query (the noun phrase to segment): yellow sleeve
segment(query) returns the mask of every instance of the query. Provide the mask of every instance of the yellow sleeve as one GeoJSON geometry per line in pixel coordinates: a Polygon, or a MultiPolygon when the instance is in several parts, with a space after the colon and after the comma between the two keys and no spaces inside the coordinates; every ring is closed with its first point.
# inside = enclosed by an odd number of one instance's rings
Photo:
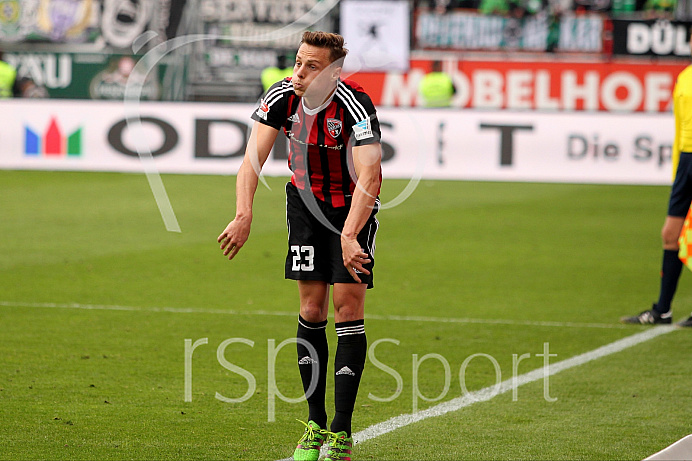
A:
{"type": "Polygon", "coordinates": [[[672,182],[675,178],[680,157],[681,128],[680,97],[678,90],[679,79],[675,86],[673,92],[673,111],[675,123],[675,131],[672,149],[672,182]]]}

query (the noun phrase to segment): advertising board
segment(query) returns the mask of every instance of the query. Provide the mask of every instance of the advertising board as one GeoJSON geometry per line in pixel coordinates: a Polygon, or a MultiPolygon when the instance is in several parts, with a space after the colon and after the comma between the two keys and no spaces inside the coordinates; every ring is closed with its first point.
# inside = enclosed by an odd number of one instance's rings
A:
{"type": "MultiPolygon", "coordinates": [[[[672,114],[545,113],[510,111],[462,111],[451,109],[383,109],[378,111],[382,134],[384,178],[602,183],[645,184],[669,184],[671,180],[670,154],[674,131],[672,114]]],[[[235,174],[241,163],[255,105],[144,102],[130,105],[105,101],[14,101],[5,102],[9,110],[0,112],[0,137],[3,141],[0,169],[21,169],[141,172],[154,170],[163,173],[235,174]]],[[[267,175],[290,175],[286,160],[286,137],[281,136],[263,171],[267,175]]]]}

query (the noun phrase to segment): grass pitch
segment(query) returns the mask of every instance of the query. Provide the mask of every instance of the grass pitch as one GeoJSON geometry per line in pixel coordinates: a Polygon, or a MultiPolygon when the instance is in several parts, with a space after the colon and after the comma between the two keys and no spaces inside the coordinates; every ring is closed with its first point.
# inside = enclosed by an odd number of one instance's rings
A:
{"type": "MultiPolygon", "coordinates": [[[[167,175],[162,178],[183,232],[167,233],[144,175],[0,171],[0,459],[279,459],[290,455],[302,429],[296,419],[306,418],[306,404],[284,402],[273,390],[291,399],[301,395],[293,343],[276,350],[296,333],[297,291],[294,282],[282,280],[286,240],[283,178],[267,178],[272,190],[258,190],[251,238],[232,263],[222,256],[215,239],[234,214],[234,181],[232,177],[167,175]],[[186,368],[186,344],[200,340],[186,368]]],[[[617,318],[647,309],[657,294],[661,252],[659,232],[666,209],[668,187],[423,181],[401,205],[380,212],[374,288],[366,299],[366,331],[371,345],[382,338],[374,354],[389,370],[367,363],[354,419],[354,431],[462,395],[461,366],[473,354],[486,354],[466,364],[463,384],[470,391],[484,388],[513,375],[513,356],[529,355],[517,365],[519,375],[541,367],[546,342],[555,363],[642,331],[643,327],[618,325],[617,318]],[[428,354],[438,354],[451,367],[447,390],[443,360],[429,358],[421,363],[414,378],[414,364],[428,354]]],[[[519,388],[515,399],[511,392],[447,415],[418,422],[355,446],[354,459],[642,459],[692,432],[689,420],[692,331],[680,330],[550,377],[548,393],[543,379],[519,388]]],[[[674,306],[677,321],[692,311],[691,279],[685,268],[674,306]]],[[[382,197],[386,204],[403,190],[407,182],[385,180],[382,197]]],[[[333,349],[336,337],[331,326],[327,332],[333,349]]]]}

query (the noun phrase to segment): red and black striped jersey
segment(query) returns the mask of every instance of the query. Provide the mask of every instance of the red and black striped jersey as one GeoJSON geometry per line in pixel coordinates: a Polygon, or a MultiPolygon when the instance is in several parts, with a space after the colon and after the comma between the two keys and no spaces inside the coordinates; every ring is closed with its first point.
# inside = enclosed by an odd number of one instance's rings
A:
{"type": "Polygon", "coordinates": [[[253,120],[283,131],[289,139],[289,167],[293,173],[291,181],[295,186],[303,190],[310,188],[315,197],[336,207],[347,206],[355,189],[357,178],[353,167],[352,147],[380,142],[381,132],[375,109],[370,98],[358,84],[348,80],[338,81],[336,89],[331,98],[318,108],[310,109],[304,105],[303,99],[295,93],[289,77],[273,85],[262,98],[259,106],[252,116],[253,120]]]}

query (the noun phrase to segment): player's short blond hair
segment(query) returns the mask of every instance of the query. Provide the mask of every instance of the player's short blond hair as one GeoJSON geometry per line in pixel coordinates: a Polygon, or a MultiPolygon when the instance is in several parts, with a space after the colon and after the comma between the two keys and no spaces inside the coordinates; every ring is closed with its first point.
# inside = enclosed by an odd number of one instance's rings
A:
{"type": "Polygon", "coordinates": [[[320,31],[304,31],[300,44],[304,43],[313,46],[321,48],[327,48],[330,52],[330,60],[332,63],[344,59],[348,52],[348,49],[344,48],[344,39],[341,35],[320,31]]]}

